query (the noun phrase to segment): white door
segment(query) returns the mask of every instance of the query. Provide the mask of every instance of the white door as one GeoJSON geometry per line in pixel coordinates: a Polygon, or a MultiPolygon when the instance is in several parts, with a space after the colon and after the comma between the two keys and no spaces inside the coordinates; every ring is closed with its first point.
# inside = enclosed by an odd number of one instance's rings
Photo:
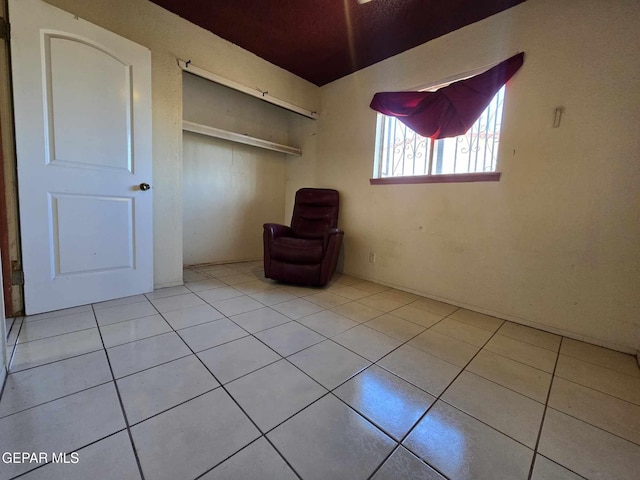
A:
{"type": "Polygon", "coordinates": [[[18,183],[26,314],[32,314],[152,291],[152,194],[140,184],[151,184],[151,63],[148,49],[38,0],[10,0],[11,44],[18,168],[18,183]]]}

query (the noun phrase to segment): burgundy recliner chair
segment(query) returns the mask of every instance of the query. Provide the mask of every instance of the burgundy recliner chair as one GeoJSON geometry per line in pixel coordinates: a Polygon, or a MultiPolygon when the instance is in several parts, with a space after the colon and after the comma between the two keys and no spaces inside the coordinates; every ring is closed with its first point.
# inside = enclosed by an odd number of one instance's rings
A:
{"type": "Polygon", "coordinates": [[[264,265],[265,277],[284,282],[299,285],[324,286],[329,282],[336,268],[341,244],[344,232],[337,227],[339,204],[339,193],[333,189],[302,188],[296,192],[294,209],[290,227],[270,223],[264,224],[264,265]]]}

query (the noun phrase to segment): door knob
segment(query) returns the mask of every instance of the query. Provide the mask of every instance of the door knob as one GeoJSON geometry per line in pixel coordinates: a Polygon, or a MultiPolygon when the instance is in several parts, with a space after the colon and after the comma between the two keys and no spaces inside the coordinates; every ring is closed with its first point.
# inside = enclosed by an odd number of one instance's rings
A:
{"type": "Polygon", "coordinates": [[[145,191],[149,190],[151,188],[149,184],[145,183],[141,183],[139,186],[140,190],[145,191]]]}

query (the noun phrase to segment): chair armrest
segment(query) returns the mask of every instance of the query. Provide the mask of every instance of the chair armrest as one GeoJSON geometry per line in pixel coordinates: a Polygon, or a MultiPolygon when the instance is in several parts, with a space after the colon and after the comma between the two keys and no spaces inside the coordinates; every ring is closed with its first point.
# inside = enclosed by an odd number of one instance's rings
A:
{"type": "Polygon", "coordinates": [[[325,251],[329,248],[329,244],[330,242],[334,242],[337,237],[339,236],[340,238],[344,235],[343,231],[337,228],[332,228],[325,232],[323,238],[323,250],[326,250],[325,251]]]}
{"type": "Polygon", "coordinates": [[[276,238],[283,236],[292,236],[292,231],[290,227],[283,225],[271,223],[265,223],[263,226],[265,236],[271,241],[276,238]]]}

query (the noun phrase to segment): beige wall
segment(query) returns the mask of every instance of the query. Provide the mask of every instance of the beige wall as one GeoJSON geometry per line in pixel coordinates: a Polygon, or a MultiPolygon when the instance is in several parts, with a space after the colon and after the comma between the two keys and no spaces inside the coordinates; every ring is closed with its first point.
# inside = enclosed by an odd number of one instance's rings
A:
{"type": "Polygon", "coordinates": [[[182,283],[182,235],[175,229],[182,224],[182,72],[177,65],[176,58],[189,59],[197,66],[244,84],[269,91],[271,95],[312,110],[318,110],[319,97],[317,87],[192,24],[146,0],[46,0],[50,3],[151,49],[152,59],[153,114],[154,258],[154,278],[156,287],[182,283]]]}
{"type": "Polygon", "coordinates": [[[151,48],[153,65],[155,237],[156,286],[179,283],[182,260],[182,237],[174,231],[182,222],[182,194],[181,73],[175,63],[176,57],[192,59],[193,64],[322,113],[320,122],[291,119],[290,141],[303,146],[304,158],[288,161],[285,173],[285,220],[290,214],[295,190],[302,186],[334,186],[342,192],[341,226],[346,230],[344,271],[543,328],[626,350],[640,349],[640,311],[637,290],[640,256],[638,211],[640,170],[638,124],[640,119],[639,56],[640,11],[635,0],[533,0],[320,88],[321,108],[317,88],[144,0],[46,0],[57,6],[151,48]],[[504,174],[500,183],[397,186],[369,186],[373,160],[375,114],[367,106],[375,91],[411,88],[504,59],[518,51],[526,51],[525,65],[508,89],[499,168],[504,174]],[[567,109],[560,129],[551,129],[553,109],[561,104],[567,109]],[[369,251],[377,252],[377,263],[368,263],[369,251]]]}
{"type": "MultiPolygon", "coordinates": [[[[282,223],[285,204],[285,172],[289,157],[285,154],[186,132],[183,138],[183,259],[185,265],[216,262],[262,259],[262,224],[268,222],[282,223]]],[[[283,109],[198,77],[185,73],[183,77],[183,118],[190,121],[283,144],[289,144],[289,117],[294,114],[283,109]]]]}
{"type": "Polygon", "coordinates": [[[638,214],[640,202],[639,122],[640,118],[640,10],[633,0],[530,0],[521,5],[423,45],[321,88],[321,116],[317,139],[317,184],[333,186],[342,192],[341,226],[345,231],[345,272],[357,275],[556,332],[629,351],[640,349],[640,224],[638,214]],[[376,91],[408,89],[505,59],[519,51],[526,52],[525,64],[508,88],[498,169],[504,173],[499,183],[369,186],[373,163],[376,114],[367,106],[376,91]],[[561,105],[567,109],[560,128],[552,128],[553,109],[561,105]],[[376,264],[367,262],[370,250],[377,254],[376,264]]]}
{"type": "Polygon", "coordinates": [[[283,154],[235,143],[185,132],[183,140],[184,164],[183,223],[184,265],[262,259],[262,224],[269,222],[282,223],[285,204],[285,171],[287,156],[283,154]]]}

